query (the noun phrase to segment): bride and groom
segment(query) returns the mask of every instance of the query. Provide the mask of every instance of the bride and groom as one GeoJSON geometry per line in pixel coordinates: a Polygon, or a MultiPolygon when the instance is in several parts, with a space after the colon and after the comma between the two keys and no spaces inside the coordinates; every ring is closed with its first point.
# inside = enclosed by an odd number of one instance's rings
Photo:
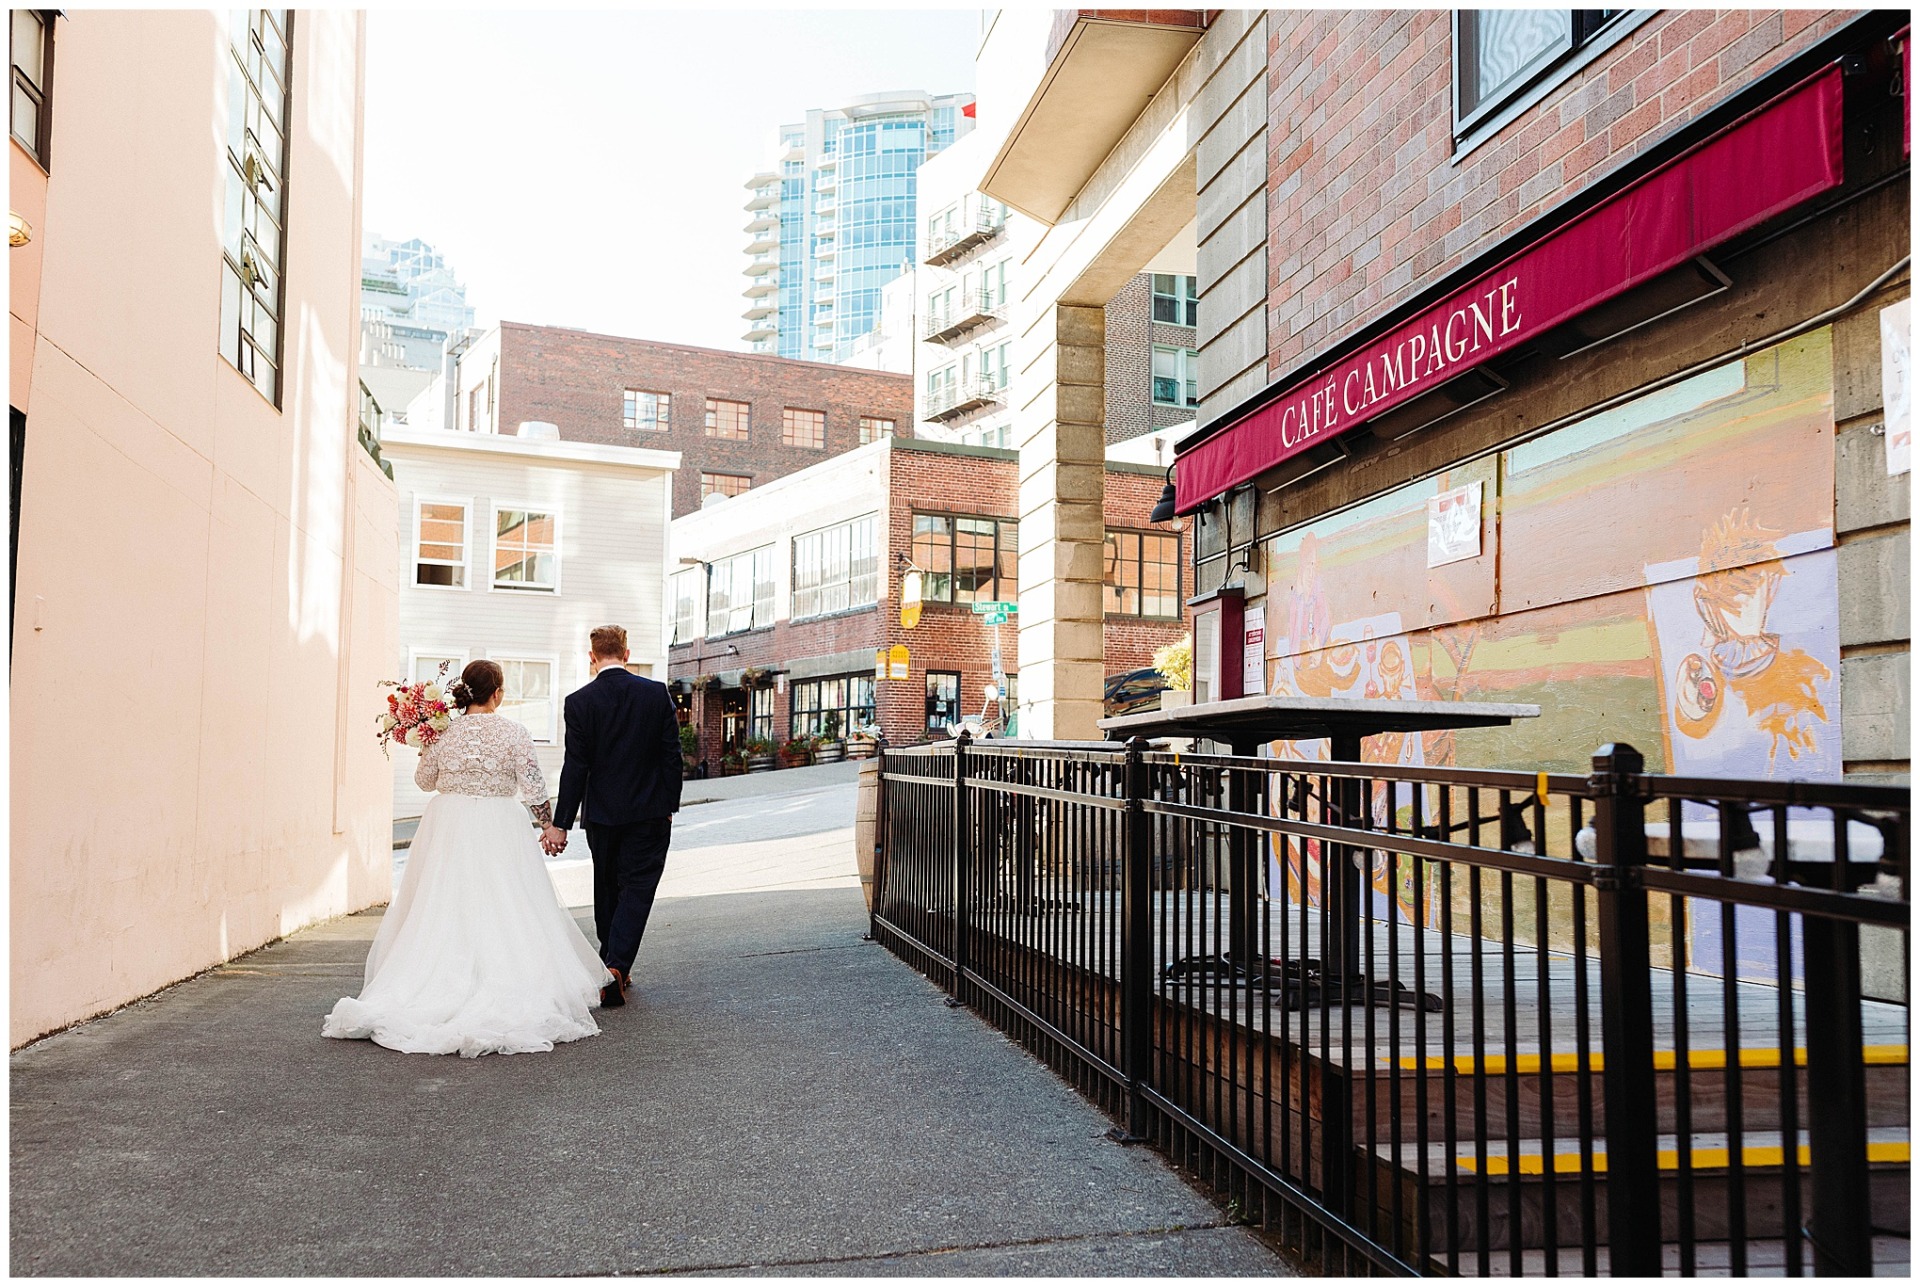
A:
{"type": "Polygon", "coordinates": [[[682,786],[677,714],[663,684],[627,672],[626,630],[610,625],[591,632],[592,679],[565,699],[565,755],[557,804],[551,808],[531,737],[524,725],[499,714],[504,676],[497,662],[475,660],[447,690],[460,714],[421,755],[415,782],[433,795],[421,818],[399,886],[368,953],[363,992],[338,1001],[322,1028],[327,1037],[367,1038],[400,1052],[467,1055],[541,1051],[600,1031],[589,1010],[623,1005],[663,869],[682,786]],[[561,853],[576,816],[582,817],[593,864],[597,953],[556,898],[540,852],[561,853]],[[542,828],[537,843],[528,821],[529,811],[542,828]]]}

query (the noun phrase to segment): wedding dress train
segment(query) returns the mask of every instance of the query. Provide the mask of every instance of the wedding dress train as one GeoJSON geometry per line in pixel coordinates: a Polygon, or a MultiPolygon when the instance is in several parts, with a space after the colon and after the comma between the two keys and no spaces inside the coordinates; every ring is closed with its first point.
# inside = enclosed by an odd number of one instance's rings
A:
{"type": "Polygon", "coordinates": [[[559,906],[523,802],[545,806],[547,795],[530,736],[521,724],[496,714],[459,716],[422,756],[415,778],[422,789],[437,791],[425,808],[398,889],[370,948],[361,995],[340,999],[324,1023],[323,1036],[365,1039],[407,1053],[478,1055],[533,1052],[599,1033],[590,1011],[610,976],[571,916],[559,906]]]}

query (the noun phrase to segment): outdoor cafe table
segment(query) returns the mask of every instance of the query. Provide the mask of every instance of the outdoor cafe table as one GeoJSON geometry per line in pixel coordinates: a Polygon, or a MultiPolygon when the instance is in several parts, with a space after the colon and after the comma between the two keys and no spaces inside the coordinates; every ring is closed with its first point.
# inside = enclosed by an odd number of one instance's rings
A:
{"type": "MultiPolygon", "coordinates": [[[[1528,704],[1382,699],[1350,699],[1268,695],[1216,701],[1104,719],[1098,725],[1110,739],[1183,737],[1224,742],[1236,757],[1252,757],[1260,745],[1277,740],[1329,739],[1333,761],[1359,762],[1362,739],[1373,735],[1509,726],[1514,720],[1539,717],[1540,707],[1528,704]]],[[[1368,981],[1359,963],[1360,919],[1366,906],[1356,863],[1335,859],[1341,878],[1328,881],[1328,938],[1323,969],[1301,966],[1294,1004],[1309,1005],[1312,991],[1329,988],[1335,1002],[1358,1003],[1370,995],[1387,1004],[1438,1004],[1368,981]]],[[[1237,827],[1231,834],[1230,942],[1226,959],[1175,963],[1175,968],[1221,971],[1250,981],[1253,972],[1240,963],[1251,959],[1247,930],[1256,869],[1248,831],[1237,827]]],[[[1251,805],[1242,773],[1229,775],[1229,811],[1248,812],[1251,805]]],[[[1356,817],[1361,806],[1358,781],[1351,781],[1343,792],[1342,817],[1356,817]]]]}

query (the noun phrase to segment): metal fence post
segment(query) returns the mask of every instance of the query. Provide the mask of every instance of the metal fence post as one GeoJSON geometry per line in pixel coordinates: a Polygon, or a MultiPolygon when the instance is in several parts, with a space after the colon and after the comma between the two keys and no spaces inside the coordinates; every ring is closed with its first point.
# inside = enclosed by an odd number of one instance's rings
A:
{"type": "Polygon", "coordinates": [[[1860,933],[1854,922],[1810,915],[1801,918],[1804,949],[1810,1208],[1807,1229],[1816,1276],[1869,1277],[1873,1271],[1871,1184],[1867,1148],[1867,1110],[1862,1044],[1860,933]]]}
{"type": "Polygon", "coordinates": [[[1153,865],[1152,822],[1143,805],[1151,787],[1144,759],[1145,743],[1138,735],[1127,742],[1125,766],[1126,830],[1123,860],[1121,995],[1120,1025],[1122,1065],[1128,1084],[1127,1138],[1143,1141],[1147,1134],[1147,1105],[1143,1091],[1152,1080],[1152,950],[1150,909],[1153,865]]]}
{"type": "Polygon", "coordinates": [[[1662,1244],[1650,951],[1647,898],[1639,870],[1647,861],[1644,800],[1638,779],[1645,769],[1642,754],[1626,743],[1613,743],[1599,749],[1592,758],[1596,861],[1600,868],[1595,878],[1603,1030],[1606,1179],[1610,1276],[1653,1277],[1662,1273],[1662,1244]]]}
{"type": "Polygon", "coordinates": [[[957,1006],[965,1004],[965,976],[969,960],[968,941],[968,901],[971,894],[969,872],[971,843],[967,789],[967,754],[972,740],[970,732],[963,727],[956,739],[954,755],[953,918],[953,985],[948,1004],[957,1006]]]}

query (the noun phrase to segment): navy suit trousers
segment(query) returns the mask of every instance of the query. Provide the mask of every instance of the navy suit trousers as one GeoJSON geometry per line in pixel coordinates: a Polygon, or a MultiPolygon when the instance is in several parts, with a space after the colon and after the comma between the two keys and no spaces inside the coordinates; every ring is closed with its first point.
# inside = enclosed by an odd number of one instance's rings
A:
{"type": "Polygon", "coordinates": [[[584,823],[594,869],[595,923],[603,962],[629,975],[650,916],[671,839],[672,817],[664,817],[617,825],[584,823]]]}

